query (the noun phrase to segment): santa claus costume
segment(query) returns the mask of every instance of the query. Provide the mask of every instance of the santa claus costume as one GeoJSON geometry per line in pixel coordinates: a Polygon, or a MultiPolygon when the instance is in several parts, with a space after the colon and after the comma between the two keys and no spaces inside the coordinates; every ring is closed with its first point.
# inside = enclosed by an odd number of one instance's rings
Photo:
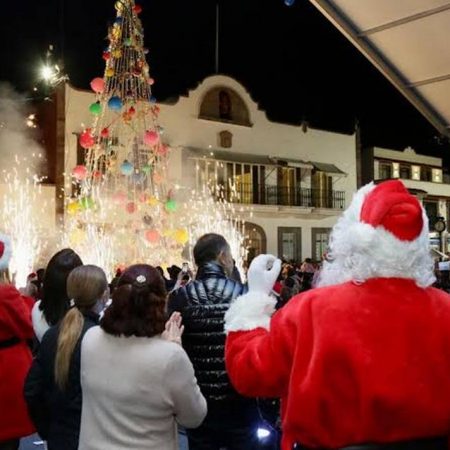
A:
{"type": "Polygon", "coordinates": [[[34,301],[30,298],[22,296],[16,288],[7,282],[6,275],[11,253],[11,245],[9,240],[6,236],[0,235],[0,380],[0,449],[13,448],[18,443],[18,439],[33,433],[34,429],[29,417],[23,394],[24,381],[32,362],[32,355],[26,341],[32,339],[34,335],[31,318],[31,311],[34,301]]]}
{"type": "Polygon", "coordinates": [[[237,299],[226,314],[226,362],[229,375],[236,389],[245,396],[280,397],[282,401],[282,450],[310,448],[335,449],[353,445],[376,444],[374,448],[433,449],[447,448],[447,439],[450,434],[450,295],[431,287],[434,279],[428,239],[428,222],[422,206],[405,188],[400,181],[389,181],[375,186],[371,184],[357,192],[349,208],[338,221],[331,235],[329,261],[325,263],[318,288],[299,295],[271,317],[275,301],[269,294],[280,265],[279,261],[267,254],[256,258],[249,270],[249,293],[237,299]]]}

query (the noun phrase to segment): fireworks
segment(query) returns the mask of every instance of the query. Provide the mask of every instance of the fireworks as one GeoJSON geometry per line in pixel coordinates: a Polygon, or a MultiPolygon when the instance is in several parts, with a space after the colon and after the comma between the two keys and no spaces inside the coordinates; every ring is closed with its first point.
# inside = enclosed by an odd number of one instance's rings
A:
{"type": "Polygon", "coordinates": [[[25,287],[27,276],[35,269],[35,265],[45,245],[45,240],[35,214],[34,205],[39,205],[45,210],[48,206],[42,195],[41,181],[26,164],[27,160],[16,157],[15,162],[10,172],[3,171],[2,183],[3,187],[2,214],[4,231],[11,237],[13,251],[9,269],[16,287],[25,287]]]}

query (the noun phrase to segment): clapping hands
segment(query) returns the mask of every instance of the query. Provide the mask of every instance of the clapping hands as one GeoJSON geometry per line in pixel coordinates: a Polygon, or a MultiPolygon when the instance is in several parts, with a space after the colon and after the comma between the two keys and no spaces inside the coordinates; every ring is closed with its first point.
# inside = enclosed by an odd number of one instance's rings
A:
{"type": "Polygon", "coordinates": [[[182,315],[178,312],[174,312],[166,323],[165,326],[165,330],[162,334],[162,338],[169,341],[177,343],[181,345],[181,338],[184,331],[184,327],[182,324],[182,315]]]}

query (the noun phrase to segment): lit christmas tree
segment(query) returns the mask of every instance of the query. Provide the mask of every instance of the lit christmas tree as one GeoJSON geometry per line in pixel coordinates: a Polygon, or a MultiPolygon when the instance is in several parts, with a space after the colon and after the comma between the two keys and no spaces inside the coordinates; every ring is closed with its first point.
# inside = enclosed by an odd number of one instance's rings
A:
{"type": "Polygon", "coordinates": [[[157,265],[179,264],[188,258],[189,250],[201,234],[212,231],[222,232],[230,241],[235,250],[236,260],[242,260],[242,236],[236,228],[240,223],[230,213],[232,206],[214,202],[207,194],[193,191],[185,192],[182,203],[175,198],[176,189],[168,183],[168,158],[170,150],[163,140],[163,130],[158,124],[159,108],[150,88],[155,81],[151,78],[143,40],[143,30],[139,15],[141,7],[132,0],[121,0],[116,2],[117,17],[108,32],[109,44],[102,54],[106,64],[103,78],[93,78],[91,87],[98,97],[89,109],[93,117],[92,126],[84,130],[80,136],[80,144],[86,151],[85,164],[74,168],[71,174],[79,188],[77,199],[67,199],[68,224],[63,242],[73,247],[82,255],[85,262],[99,264],[111,274],[115,267],[143,261],[157,265]]]}

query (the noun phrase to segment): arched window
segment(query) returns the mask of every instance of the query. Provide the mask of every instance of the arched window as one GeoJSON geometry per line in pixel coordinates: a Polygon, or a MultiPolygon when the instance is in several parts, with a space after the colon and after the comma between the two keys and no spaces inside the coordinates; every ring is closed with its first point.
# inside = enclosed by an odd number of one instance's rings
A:
{"type": "Polygon", "coordinates": [[[203,99],[200,107],[199,118],[229,123],[246,126],[251,126],[249,111],[243,99],[233,90],[226,87],[215,87],[207,92],[203,99]]]}
{"type": "Polygon", "coordinates": [[[267,249],[267,240],[265,231],[262,227],[254,223],[246,222],[245,225],[245,246],[248,252],[247,255],[247,267],[256,256],[266,253],[267,249]]]}

